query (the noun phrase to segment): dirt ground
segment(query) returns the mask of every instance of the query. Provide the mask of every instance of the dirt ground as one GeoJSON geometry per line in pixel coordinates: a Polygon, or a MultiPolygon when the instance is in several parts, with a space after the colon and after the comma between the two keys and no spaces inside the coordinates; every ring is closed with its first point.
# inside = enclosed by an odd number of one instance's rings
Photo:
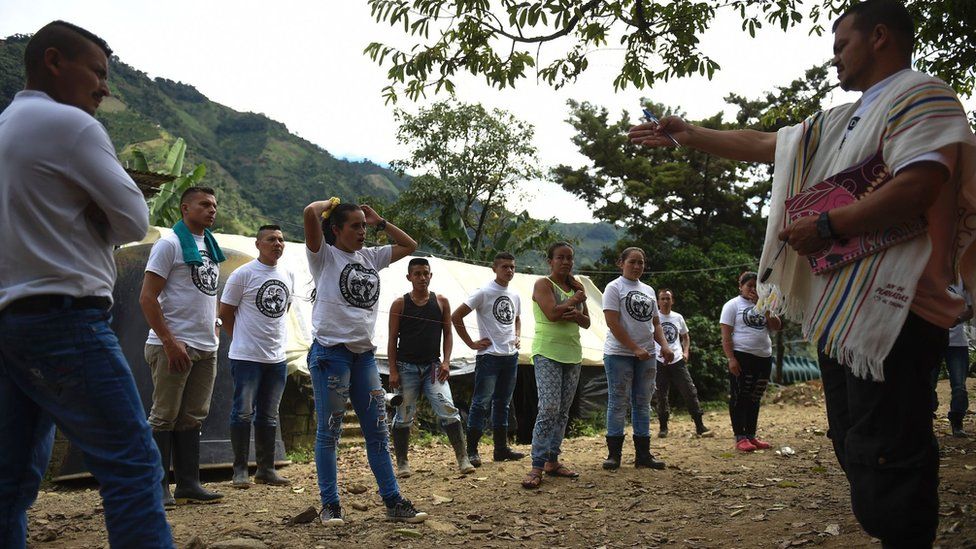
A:
{"type": "MultiPolygon", "coordinates": [[[[652,451],[669,464],[665,471],[634,470],[632,447],[625,447],[623,468],[612,473],[600,469],[606,451],[603,437],[580,437],[565,441],[563,459],[582,473],[578,480],[547,478],[539,491],[526,491],[518,484],[529,462],[486,463],[472,476],[457,474],[449,447],[438,442],[411,448],[412,477],[400,481],[403,493],[431,517],[422,525],[396,525],[383,521],[383,510],[361,446],[343,448],[340,454],[340,489],[348,519],[344,527],[328,529],[317,522],[291,525],[288,520],[319,504],[313,463],[297,464],[282,469],[295,485],[281,489],[257,485],[248,490],[233,490],[227,472],[212,476],[208,487],[227,494],[221,504],[179,507],[168,514],[179,547],[331,547],[355,544],[362,547],[501,546],[560,547],[791,547],[800,546],[849,547],[881,546],[862,532],[850,512],[846,481],[832,454],[819,387],[807,384],[769,395],[760,420],[761,435],[778,449],[786,445],[796,453],[788,457],[771,450],[746,455],[733,453],[727,414],[720,411],[706,413],[706,423],[719,434],[716,438],[693,438],[693,425],[687,416],[678,416],[667,439],[653,439],[652,451]]],[[[107,543],[97,488],[91,487],[52,487],[42,492],[30,514],[32,547],[106,547],[107,543]]],[[[976,440],[951,438],[944,418],[935,423],[942,451],[940,546],[976,548],[976,440]]],[[[939,388],[943,404],[949,402],[947,381],[939,388]]],[[[976,420],[966,417],[966,430],[976,432],[976,420]]],[[[481,454],[491,456],[487,444],[481,454]]]]}

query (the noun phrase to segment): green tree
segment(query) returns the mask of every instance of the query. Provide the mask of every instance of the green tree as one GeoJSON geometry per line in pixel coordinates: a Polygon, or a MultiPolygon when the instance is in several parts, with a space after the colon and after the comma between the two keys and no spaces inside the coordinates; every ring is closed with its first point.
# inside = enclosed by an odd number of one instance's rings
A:
{"type": "MultiPolygon", "coordinates": [[[[161,169],[154,171],[175,177],[172,181],[162,184],[156,194],[148,200],[150,224],[158,226],[172,226],[182,218],[180,207],[180,197],[187,188],[200,185],[206,173],[206,167],[202,163],[197,165],[191,172],[183,173],[183,165],[186,152],[186,144],[182,138],[177,138],[167,151],[165,160],[161,169]]],[[[132,152],[134,163],[133,168],[139,171],[146,172],[150,171],[146,157],[141,150],[136,149],[132,152]]]]}
{"type": "Polygon", "coordinates": [[[409,171],[422,173],[412,180],[410,188],[400,196],[392,209],[401,213],[397,221],[414,230],[421,240],[421,245],[429,250],[464,258],[489,259],[499,248],[517,254],[552,237],[549,222],[531,219],[526,211],[515,215],[504,206],[518,191],[518,183],[541,177],[535,148],[531,143],[534,133],[532,126],[499,109],[488,111],[482,105],[451,102],[439,102],[414,114],[397,109],[395,116],[399,123],[397,140],[409,148],[409,157],[392,162],[392,166],[401,173],[409,171]]]}
{"type": "MultiPolygon", "coordinates": [[[[408,37],[409,47],[401,48],[377,42],[368,45],[364,53],[381,66],[388,65],[388,85],[382,90],[388,101],[396,101],[401,92],[414,101],[425,94],[428,87],[453,93],[456,73],[465,72],[484,76],[489,85],[502,89],[532,75],[556,88],[573,81],[589,67],[589,54],[610,44],[624,49],[622,64],[613,84],[620,90],[631,84],[640,89],[670,78],[698,74],[710,77],[721,67],[700,49],[701,36],[712,27],[720,12],[732,12],[740,18],[742,30],[752,35],[766,24],[785,31],[802,24],[818,35],[826,31],[837,16],[858,0],[672,0],[666,3],[653,0],[500,0],[368,0],[374,20],[402,30],[408,37]],[[539,66],[541,48],[550,43],[559,53],[548,65],[539,66]]],[[[918,25],[917,67],[942,78],[964,96],[970,96],[976,83],[976,41],[972,41],[972,30],[976,25],[976,3],[971,0],[905,0],[918,25]]]]}

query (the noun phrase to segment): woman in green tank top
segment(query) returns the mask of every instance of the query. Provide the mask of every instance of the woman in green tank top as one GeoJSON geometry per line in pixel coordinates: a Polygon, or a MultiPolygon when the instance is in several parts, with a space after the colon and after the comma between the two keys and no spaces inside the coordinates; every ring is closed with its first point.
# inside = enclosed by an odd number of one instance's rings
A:
{"type": "Polygon", "coordinates": [[[536,281],[533,291],[533,312],[535,324],[532,352],[538,396],[538,411],[532,438],[532,468],[522,482],[523,488],[538,488],[544,475],[575,478],[578,474],[559,462],[560,449],[579,378],[582,355],[579,328],[589,328],[590,320],[586,306],[586,295],[582,285],[572,277],[574,250],[567,242],[558,242],[548,247],[547,258],[550,268],[549,276],[536,281]]]}

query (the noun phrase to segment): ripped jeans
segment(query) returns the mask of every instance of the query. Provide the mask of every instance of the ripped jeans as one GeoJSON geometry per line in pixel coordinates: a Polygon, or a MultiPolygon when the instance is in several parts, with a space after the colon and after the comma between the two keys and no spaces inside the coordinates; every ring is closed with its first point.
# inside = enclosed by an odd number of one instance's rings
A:
{"type": "Polygon", "coordinates": [[[308,363],[313,386],[317,421],[315,458],[321,501],[323,505],[339,502],[337,482],[337,448],[342,429],[346,400],[350,400],[358,418],[366,443],[367,459],[378,485],[380,496],[386,501],[399,499],[399,492],[389,450],[385,395],[376,366],[373,352],[353,353],[343,345],[325,347],[314,341],[308,353],[308,363]]]}
{"type": "Polygon", "coordinates": [[[417,404],[421,391],[425,394],[430,405],[443,427],[460,421],[460,415],[453,402],[453,398],[449,382],[439,382],[436,376],[441,363],[436,361],[428,364],[419,364],[397,361],[397,367],[400,377],[400,384],[403,401],[396,409],[393,421],[393,428],[409,428],[413,423],[417,409],[417,404]]]}

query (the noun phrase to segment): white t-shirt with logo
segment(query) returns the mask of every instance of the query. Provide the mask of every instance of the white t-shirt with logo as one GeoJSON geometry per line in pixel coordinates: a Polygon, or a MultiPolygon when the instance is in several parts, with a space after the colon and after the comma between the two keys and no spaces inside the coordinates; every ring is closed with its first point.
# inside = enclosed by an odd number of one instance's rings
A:
{"type": "MultiPolygon", "coordinates": [[[[654,330],[653,318],[660,315],[654,291],[649,285],[620,276],[608,284],[604,291],[602,307],[604,311],[618,311],[621,326],[635,343],[651,353],[655,353],[654,330]]],[[[612,355],[636,356],[633,352],[619,342],[612,332],[608,331],[604,346],[604,354],[612,355]]]]}
{"type": "Polygon", "coordinates": [[[479,338],[488,338],[491,342],[491,346],[484,350],[478,350],[477,355],[488,354],[498,356],[510,356],[518,352],[516,341],[515,323],[521,312],[519,295],[508,288],[499,284],[493,280],[483,287],[477,290],[463,302],[477,314],[477,320],[479,331],[479,338]]]}
{"type": "MultiPolygon", "coordinates": [[[[220,344],[215,331],[219,266],[207,251],[203,236],[193,235],[203,262],[202,266],[188,265],[184,262],[180,242],[176,233],[171,233],[156,242],[151,249],[146,270],[166,279],[166,283],[158,298],[165,322],[175,338],[190,347],[203,351],[216,351],[220,344]]],[[[146,344],[163,345],[156,333],[150,328],[146,344]]]]}
{"type": "MultiPolygon", "coordinates": [[[[662,312],[659,312],[660,323],[665,337],[674,356],[673,360],[667,364],[676,363],[684,358],[682,345],[680,336],[688,333],[687,325],[682,315],[672,310],[671,313],[666,314],[662,312]]],[[[655,341],[655,349],[658,356],[658,360],[661,361],[660,347],[655,341]]]]}
{"type": "Polygon", "coordinates": [[[741,296],[737,296],[726,303],[723,307],[719,322],[732,327],[732,342],[734,351],[745,352],[760,357],[771,357],[771,342],[766,324],[765,315],[755,310],[755,304],[741,296]]]}
{"type": "Polygon", "coordinates": [[[227,279],[220,302],[236,307],[233,336],[228,355],[230,359],[272,364],[280,363],[286,359],[287,329],[286,313],[291,302],[295,287],[295,275],[281,265],[269,266],[255,259],[234,271],[227,279]]]}
{"type": "Polygon", "coordinates": [[[362,353],[375,350],[372,340],[374,333],[380,293],[380,280],[379,271],[389,266],[392,255],[392,245],[363,248],[350,254],[322,241],[319,253],[313,252],[306,247],[306,253],[312,277],[315,282],[316,294],[312,312],[313,335],[320,345],[327,347],[343,344],[353,353],[362,353]]]}

